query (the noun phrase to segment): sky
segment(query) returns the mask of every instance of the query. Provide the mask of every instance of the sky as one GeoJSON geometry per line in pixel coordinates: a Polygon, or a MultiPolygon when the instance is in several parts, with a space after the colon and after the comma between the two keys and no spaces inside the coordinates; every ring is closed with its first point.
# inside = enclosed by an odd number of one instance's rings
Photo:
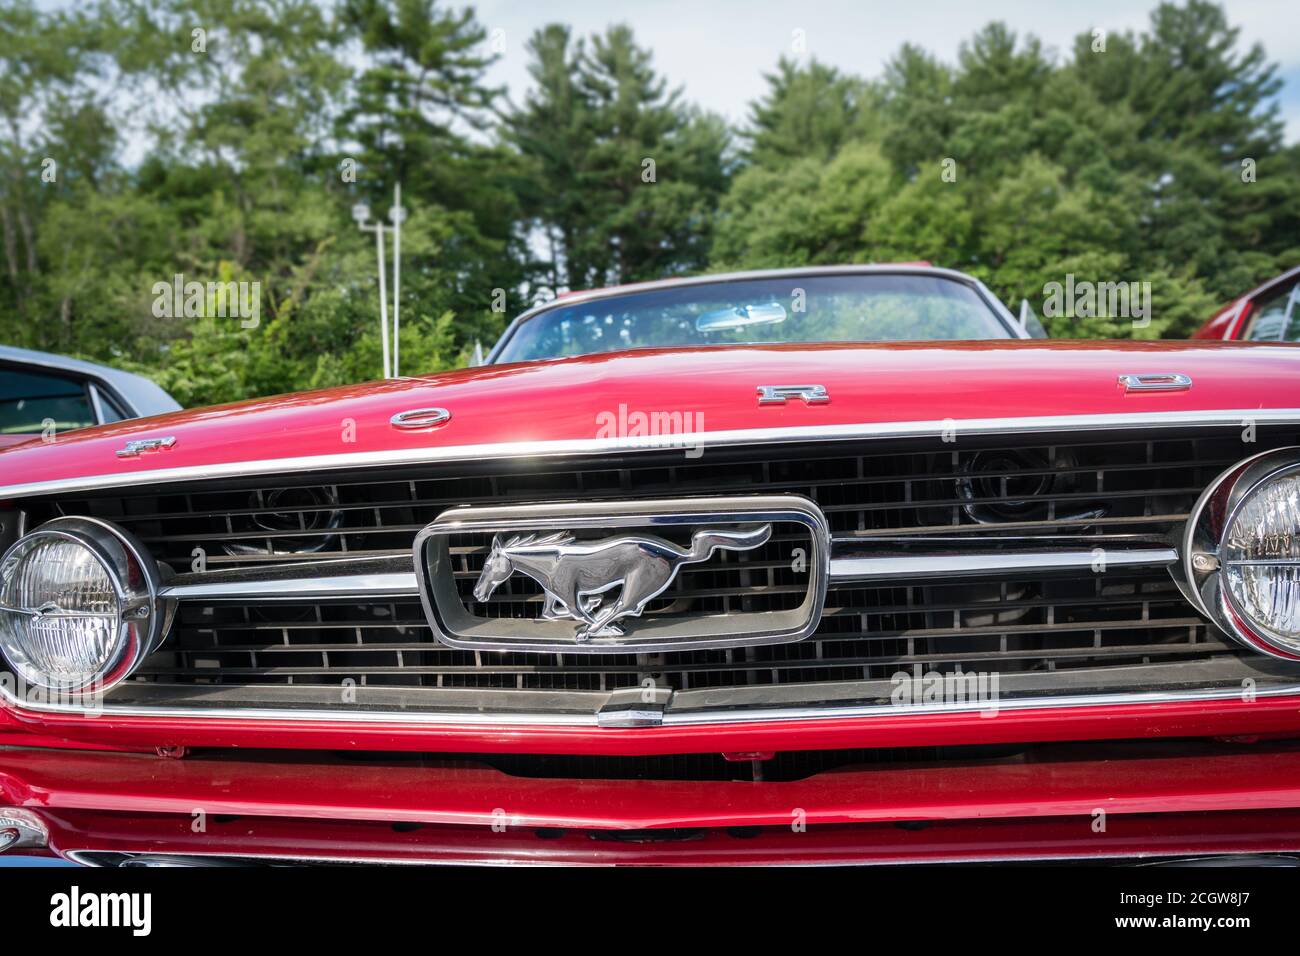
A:
{"type": "MultiPolygon", "coordinates": [[[[999,18],[1020,34],[1031,33],[1065,56],[1077,34],[1100,29],[1109,32],[1144,29],[1156,0],[965,0],[601,0],[480,0],[474,5],[481,23],[491,32],[502,55],[489,76],[494,85],[504,85],[518,103],[529,86],[525,42],[534,29],[548,22],[566,22],[580,34],[591,34],[619,21],[631,25],[639,42],[653,51],[656,68],[674,85],[683,86],[686,99],[740,124],[747,118],[748,103],[765,92],[763,73],[771,71],[782,54],[791,55],[796,30],[802,31],[806,54],[842,70],[869,78],[879,76],[885,62],[905,42],[912,42],[952,63],[960,44],[988,22],[999,18]]],[[[1285,84],[1278,99],[1289,142],[1300,141],[1300,2],[1296,0],[1226,0],[1229,21],[1241,28],[1241,43],[1262,42],[1285,84]]]]}
{"type": "MultiPolygon", "coordinates": [[[[796,31],[800,31],[805,55],[864,78],[878,78],[886,61],[907,41],[953,63],[960,45],[991,20],[1002,20],[1019,34],[1032,34],[1065,57],[1078,33],[1142,31],[1157,0],[788,0],[438,0],[442,7],[472,6],[499,56],[488,77],[493,85],[504,86],[515,101],[520,103],[531,82],[527,72],[526,41],[533,31],[549,22],[567,23],[581,36],[602,31],[613,22],[631,25],[639,43],[651,49],[656,67],[672,86],[682,86],[686,99],[739,125],[747,119],[748,104],[767,90],[762,74],[772,71],[781,55],[792,55],[796,31]]],[[[1278,100],[1288,142],[1300,142],[1300,0],[1220,0],[1232,24],[1240,28],[1242,49],[1261,42],[1284,84],[1278,100]]],[[[41,9],[75,8],[79,0],[34,0],[41,9]]]]}

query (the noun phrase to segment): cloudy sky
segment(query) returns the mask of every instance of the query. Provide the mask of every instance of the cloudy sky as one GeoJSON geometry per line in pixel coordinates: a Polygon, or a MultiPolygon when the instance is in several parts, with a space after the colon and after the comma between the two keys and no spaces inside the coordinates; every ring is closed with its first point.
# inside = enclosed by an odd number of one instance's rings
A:
{"type": "MultiPolygon", "coordinates": [[[[657,67],[673,84],[683,86],[688,99],[738,122],[745,118],[748,102],[764,91],[763,72],[770,71],[782,53],[790,53],[793,32],[802,29],[809,55],[843,70],[874,78],[903,41],[916,43],[947,60],[954,60],[959,44],[990,20],[1002,19],[1020,33],[1032,33],[1064,55],[1076,34],[1099,29],[1114,32],[1143,29],[1156,0],[1069,0],[729,0],[482,0],[474,5],[488,30],[499,30],[506,49],[491,78],[519,99],[528,85],[524,44],[533,30],[549,21],[567,22],[582,34],[603,30],[611,22],[625,22],[633,28],[640,42],[653,50],[657,67]]],[[[1227,0],[1226,8],[1244,43],[1262,42],[1271,60],[1278,62],[1285,85],[1279,98],[1290,142],[1300,141],[1300,3],[1295,0],[1227,0]]]]}

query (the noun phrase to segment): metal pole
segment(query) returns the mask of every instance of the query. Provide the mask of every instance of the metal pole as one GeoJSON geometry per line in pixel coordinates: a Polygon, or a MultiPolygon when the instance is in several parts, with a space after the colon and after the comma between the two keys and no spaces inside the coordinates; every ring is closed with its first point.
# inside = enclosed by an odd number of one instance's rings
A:
{"type": "Polygon", "coordinates": [[[383,227],[381,219],[376,224],[379,288],[381,319],[381,341],[383,353],[383,373],[385,379],[391,378],[392,374],[390,362],[390,353],[386,299],[383,227]]]}
{"type": "Polygon", "coordinates": [[[393,293],[393,340],[392,369],[393,377],[399,376],[399,360],[400,346],[399,323],[400,280],[401,230],[402,219],[400,182],[394,186],[394,204],[393,208],[394,230],[393,293]]]}

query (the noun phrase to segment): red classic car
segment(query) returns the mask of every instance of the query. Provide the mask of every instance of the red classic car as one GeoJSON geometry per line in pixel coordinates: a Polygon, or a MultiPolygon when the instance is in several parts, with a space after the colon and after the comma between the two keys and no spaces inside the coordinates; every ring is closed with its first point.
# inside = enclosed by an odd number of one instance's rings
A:
{"type": "Polygon", "coordinates": [[[635,863],[859,862],[1222,857],[1300,852],[1300,349],[1269,343],[1035,341],[979,281],[947,269],[896,266],[806,269],[674,280],[566,296],[518,317],[481,367],[106,424],[0,452],[0,648],[7,663],[0,714],[0,839],[9,849],[110,866],[233,860],[635,863]]]}

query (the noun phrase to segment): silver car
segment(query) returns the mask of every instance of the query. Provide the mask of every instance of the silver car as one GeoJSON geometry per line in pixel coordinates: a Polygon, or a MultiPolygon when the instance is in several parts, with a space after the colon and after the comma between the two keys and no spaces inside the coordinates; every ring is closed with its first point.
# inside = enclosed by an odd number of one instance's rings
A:
{"type": "Polygon", "coordinates": [[[50,427],[62,432],[78,428],[176,411],[181,407],[167,392],[146,378],[102,365],[47,353],[0,345],[0,447],[27,440],[50,427]]]}

